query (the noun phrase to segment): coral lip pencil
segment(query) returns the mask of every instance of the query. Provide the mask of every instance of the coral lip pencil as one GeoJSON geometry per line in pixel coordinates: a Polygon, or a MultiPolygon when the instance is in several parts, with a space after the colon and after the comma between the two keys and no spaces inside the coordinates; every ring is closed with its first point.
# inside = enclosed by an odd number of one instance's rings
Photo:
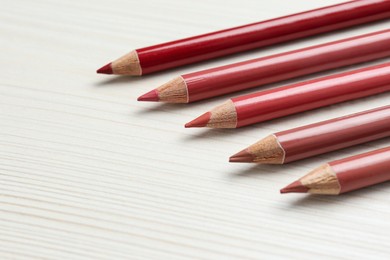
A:
{"type": "Polygon", "coordinates": [[[167,69],[214,58],[287,41],[336,30],[383,19],[390,17],[390,0],[359,0],[339,4],[265,21],[223,30],[193,37],[156,45],[135,50],[124,56],[100,68],[97,72],[107,74],[138,75],[143,75],[167,69]]]}
{"type": "Polygon", "coordinates": [[[376,32],[314,46],[278,54],[255,59],[196,72],[182,75],[153,90],[138,98],[139,101],[157,101],[173,103],[188,103],[259,86],[322,71],[328,70],[390,56],[390,29],[376,32]]]}
{"type": "Polygon", "coordinates": [[[325,153],[390,136],[390,105],[346,116],[283,131],[275,133],[261,140],[229,158],[231,162],[251,162],[267,164],[283,164],[325,153]]]}
{"type": "Polygon", "coordinates": [[[230,99],[230,100],[186,124],[186,127],[236,128],[253,124],[321,107],[385,92],[390,90],[390,62],[378,65],[364,68],[299,83],[276,88],[230,99]]]}
{"type": "Polygon", "coordinates": [[[288,193],[293,192],[332,195],[337,195],[388,181],[390,180],[390,147],[385,148],[354,156],[330,162],[315,169],[305,176],[294,182],[281,190],[281,193],[288,193]]]}

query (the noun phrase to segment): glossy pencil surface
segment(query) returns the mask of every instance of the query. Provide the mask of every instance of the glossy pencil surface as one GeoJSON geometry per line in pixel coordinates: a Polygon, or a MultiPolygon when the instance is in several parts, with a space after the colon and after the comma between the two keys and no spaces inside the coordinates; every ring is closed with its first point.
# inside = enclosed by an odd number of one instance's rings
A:
{"type": "Polygon", "coordinates": [[[390,29],[350,38],[296,50],[251,60],[214,68],[192,73],[186,74],[156,89],[157,99],[166,102],[183,103],[192,102],[263,85],[326,70],[373,60],[385,57],[390,56],[390,29]],[[177,84],[180,80],[184,80],[184,84],[177,84]]]}
{"type": "Polygon", "coordinates": [[[259,86],[292,78],[317,72],[349,65],[385,57],[390,55],[390,30],[386,30],[365,35],[320,45],[262,58],[225,66],[204,71],[188,74],[181,76],[186,80],[189,98],[189,102],[200,100],[249,88],[259,86]]]}
{"type": "Polygon", "coordinates": [[[286,86],[259,92],[239,97],[232,98],[237,114],[237,127],[240,127],[272,119],[325,106],[345,101],[359,98],[385,92],[390,90],[390,63],[387,63],[325,77],[309,81],[286,86]]]}
{"type": "Polygon", "coordinates": [[[382,149],[334,161],[330,162],[329,164],[336,174],[340,185],[340,193],[344,193],[390,180],[390,147],[382,149]]]}
{"type": "Polygon", "coordinates": [[[281,193],[298,192],[307,192],[317,194],[337,195],[388,181],[390,180],[390,146],[382,149],[377,150],[334,161],[328,163],[319,167],[297,181],[294,182],[281,190],[281,193]]]}
{"type": "Polygon", "coordinates": [[[218,106],[201,116],[186,124],[186,127],[236,128],[245,126],[313,109],[333,104],[390,91],[390,62],[387,63],[333,75],[308,81],[285,86],[258,92],[230,99],[222,105],[218,106]]]}
{"type": "Polygon", "coordinates": [[[390,1],[386,0],[358,0],[295,14],[274,19],[241,26],[184,39],[174,41],[139,49],[136,50],[143,75],[171,68],[231,54],[296,39],[331,31],[356,25],[388,18],[390,17],[390,1]]]}
{"type": "Polygon", "coordinates": [[[283,148],[285,152],[284,164],[290,162],[332,151],[371,141],[390,136],[390,105],[347,116],[329,120],[281,132],[275,133],[279,143],[283,148]]]}
{"type": "Polygon", "coordinates": [[[328,120],[312,124],[275,133],[259,141],[240,152],[230,158],[230,162],[251,162],[267,164],[282,164],[310,157],[324,153],[340,149],[390,136],[390,105],[358,113],[328,120]]]}

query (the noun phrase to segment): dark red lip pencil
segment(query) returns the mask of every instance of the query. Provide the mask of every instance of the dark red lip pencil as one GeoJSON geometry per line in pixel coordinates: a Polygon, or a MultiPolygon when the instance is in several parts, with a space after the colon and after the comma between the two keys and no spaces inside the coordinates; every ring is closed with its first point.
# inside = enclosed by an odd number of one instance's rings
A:
{"type": "Polygon", "coordinates": [[[267,164],[283,164],[306,158],[360,144],[390,136],[390,105],[354,114],[328,120],[295,128],[275,133],[259,141],[238,153],[230,157],[230,162],[251,162],[267,164]]]}
{"type": "Polygon", "coordinates": [[[186,124],[186,127],[236,128],[245,126],[317,108],[329,105],[385,92],[390,90],[390,62],[382,64],[320,78],[308,81],[276,88],[234,98],[230,100],[186,124]]]}
{"type": "Polygon", "coordinates": [[[174,103],[188,103],[238,91],[301,76],[313,73],[368,61],[390,56],[390,30],[385,30],[359,36],[287,52],[237,63],[209,69],[183,75],[140,97],[138,100],[143,101],[160,101],[174,103]]]}
{"type": "Polygon", "coordinates": [[[281,190],[281,193],[288,193],[293,192],[319,194],[330,195],[337,195],[388,181],[390,180],[390,147],[385,148],[358,155],[330,162],[315,169],[305,176],[291,184],[281,190]]]}
{"type": "Polygon", "coordinates": [[[138,49],[104,66],[97,71],[97,73],[131,75],[143,75],[167,69],[214,58],[261,47],[340,29],[383,19],[390,17],[390,0],[359,0],[339,4],[265,21],[255,23],[183,39],[138,49]]]}

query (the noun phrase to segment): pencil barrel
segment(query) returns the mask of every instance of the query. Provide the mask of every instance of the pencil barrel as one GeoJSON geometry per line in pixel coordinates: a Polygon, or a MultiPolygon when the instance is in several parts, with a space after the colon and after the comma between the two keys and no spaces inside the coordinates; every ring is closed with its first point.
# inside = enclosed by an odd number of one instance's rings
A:
{"type": "Polygon", "coordinates": [[[341,188],[340,193],[344,193],[366,187],[385,182],[390,180],[390,147],[385,148],[354,156],[328,163],[336,173],[341,188]]]}
{"type": "Polygon", "coordinates": [[[214,58],[248,50],[306,37],[383,19],[390,17],[390,1],[386,0],[358,0],[322,8],[278,18],[219,31],[197,36],[138,49],[136,50],[142,67],[142,73],[143,75],[167,69],[214,58]]]}
{"type": "Polygon", "coordinates": [[[286,163],[302,159],[337,150],[355,145],[360,144],[390,136],[390,105],[342,117],[333,119],[288,130],[276,133],[275,134],[279,143],[283,148],[285,152],[285,156],[284,163],[286,163]]]}
{"type": "Polygon", "coordinates": [[[329,76],[308,81],[246,95],[232,99],[236,109],[238,121],[236,127],[240,127],[257,123],[321,107],[385,92],[390,90],[390,63],[385,63],[379,65],[329,76]]]}
{"type": "Polygon", "coordinates": [[[188,93],[188,101],[192,102],[238,91],[281,81],[318,72],[373,60],[390,56],[390,29],[376,32],[305,48],[260,58],[182,75],[186,82],[188,93]]]}

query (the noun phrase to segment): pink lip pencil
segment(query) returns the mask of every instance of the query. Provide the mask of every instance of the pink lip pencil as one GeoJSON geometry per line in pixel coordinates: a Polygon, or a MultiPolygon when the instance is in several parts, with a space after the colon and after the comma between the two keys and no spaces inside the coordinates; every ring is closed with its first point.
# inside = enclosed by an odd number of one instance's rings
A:
{"type": "Polygon", "coordinates": [[[209,111],[185,125],[187,127],[233,128],[241,127],[301,112],[342,102],[356,99],[390,91],[390,62],[332,75],[307,81],[254,93],[251,94],[233,98],[209,111]]]}

